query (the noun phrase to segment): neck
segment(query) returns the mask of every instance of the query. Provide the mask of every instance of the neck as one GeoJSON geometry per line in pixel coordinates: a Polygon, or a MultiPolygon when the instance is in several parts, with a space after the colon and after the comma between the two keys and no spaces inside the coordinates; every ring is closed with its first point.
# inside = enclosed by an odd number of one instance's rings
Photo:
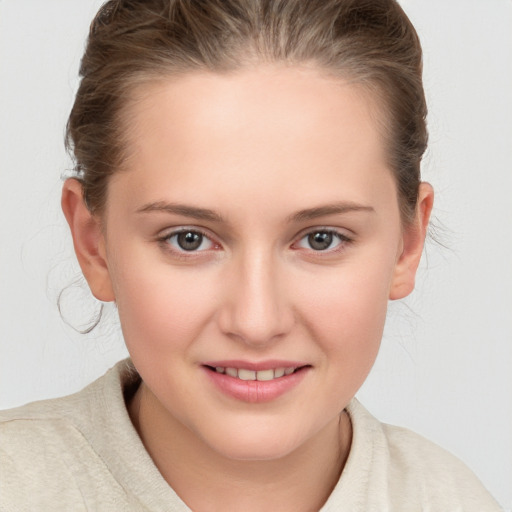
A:
{"type": "Polygon", "coordinates": [[[337,482],[349,453],[351,441],[351,424],[345,410],[299,448],[283,457],[270,460],[234,460],[225,457],[215,451],[185,426],[170,415],[143,383],[129,405],[129,412],[133,423],[147,450],[163,477],[186,504],[193,510],[199,512],[206,511],[243,510],[247,512],[266,510],[291,511],[295,512],[319,510],[329,496],[337,482]]]}

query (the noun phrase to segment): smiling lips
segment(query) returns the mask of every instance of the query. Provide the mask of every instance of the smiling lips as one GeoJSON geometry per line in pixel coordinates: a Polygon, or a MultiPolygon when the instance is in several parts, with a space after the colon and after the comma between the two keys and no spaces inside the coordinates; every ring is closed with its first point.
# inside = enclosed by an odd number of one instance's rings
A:
{"type": "Polygon", "coordinates": [[[255,403],[268,402],[274,400],[290,391],[299,384],[312,366],[298,363],[286,362],[268,362],[264,364],[255,365],[250,363],[230,361],[222,362],[218,361],[212,364],[208,363],[203,365],[207,375],[216,388],[229,397],[246,402],[255,403]]]}
{"type": "Polygon", "coordinates": [[[231,377],[246,381],[270,381],[287,375],[291,375],[296,369],[296,367],[281,367],[273,369],[259,370],[258,371],[249,369],[217,366],[214,370],[218,373],[225,374],[231,377]]]}

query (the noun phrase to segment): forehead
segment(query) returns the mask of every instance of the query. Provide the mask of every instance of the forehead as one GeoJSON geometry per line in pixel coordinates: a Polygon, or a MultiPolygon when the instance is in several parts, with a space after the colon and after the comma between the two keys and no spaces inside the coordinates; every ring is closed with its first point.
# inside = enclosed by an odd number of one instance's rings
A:
{"type": "Polygon", "coordinates": [[[227,74],[196,72],[143,85],[135,91],[126,119],[127,134],[131,151],[127,171],[114,176],[114,182],[119,178],[137,188],[139,196],[153,195],[159,191],[182,189],[196,198],[203,197],[233,198],[247,190],[264,194],[268,201],[274,199],[286,200],[285,192],[292,186],[296,197],[310,197],[313,202],[316,196],[337,190],[353,195],[348,200],[363,201],[356,195],[379,190],[380,182],[391,178],[386,163],[385,146],[379,132],[377,118],[378,107],[362,88],[343,80],[329,77],[312,68],[263,66],[227,74]]]}

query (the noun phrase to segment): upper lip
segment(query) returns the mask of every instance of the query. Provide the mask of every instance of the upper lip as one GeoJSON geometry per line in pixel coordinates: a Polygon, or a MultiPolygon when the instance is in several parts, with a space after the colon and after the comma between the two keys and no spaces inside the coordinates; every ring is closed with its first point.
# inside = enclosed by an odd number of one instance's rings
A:
{"type": "Polygon", "coordinates": [[[202,364],[203,366],[229,368],[244,369],[258,371],[280,368],[298,368],[309,365],[307,363],[288,360],[267,360],[258,362],[241,360],[216,360],[214,361],[207,361],[202,364]]]}

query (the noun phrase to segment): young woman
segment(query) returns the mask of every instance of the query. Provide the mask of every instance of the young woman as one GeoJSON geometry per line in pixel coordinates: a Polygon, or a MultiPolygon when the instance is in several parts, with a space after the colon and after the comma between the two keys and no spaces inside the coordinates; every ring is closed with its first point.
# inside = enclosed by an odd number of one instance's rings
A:
{"type": "Polygon", "coordinates": [[[354,398],[377,356],[389,300],[404,298],[412,291],[433,202],[433,188],[420,180],[419,166],[427,142],[420,45],[412,25],[395,1],[303,0],[111,0],[96,15],[82,63],[80,87],[68,122],[68,140],[76,161],[76,176],[63,184],[62,207],[72,232],[77,259],[96,299],[116,303],[130,358],[78,394],[1,413],[0,419],[1,479],[0,507],[7,510],[194,510],[295,511],[498,510],[497,504],[468,469],[446,452],[409,431],[380,424],[354,398]]]}

